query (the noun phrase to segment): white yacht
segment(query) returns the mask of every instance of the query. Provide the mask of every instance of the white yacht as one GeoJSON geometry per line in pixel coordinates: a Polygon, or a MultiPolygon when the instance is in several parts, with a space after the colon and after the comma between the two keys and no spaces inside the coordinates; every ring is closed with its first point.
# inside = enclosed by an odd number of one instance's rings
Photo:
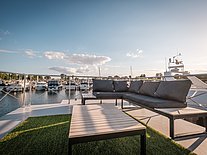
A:
{"type": "MultiPolygon", "coordinates": [[[[207,110],[207,106],[206,102],[207,96],[207,84],[197,77],[199,77],[199,74],[190,74],[190,72],[184,70],[184,64],[181,58],[181,54],[178,54],[173,57],[169,59],[168,65],[168,69],[164,74],[163,80],[170,81],[177,80],[175,76],[184,75],[184,77],[189,79],[192,83],[191,89],[189,90],[187,100],[186,99],[188,106],[190,106],[201,107],[207,110]]],[[[207,76],[206,74],[205,76],[207,76]]]]}
{"type": "Polygon", "coordinates": [[[69,83],[68,81],[65,86],[65,90],[68,91],[69,91],[69,88],[71,91],[75,91],[77,89],[77,85],[73,82],[69,83]]]}
{"type": "Polygon", "coordinates": [[[35,85],[35,90],[38,91],[43,91],[47,90],[47,83],[43,81],[39,81],[41,82],[37,82],[35,85]]]}
{"type": "Polygon", "coordinates": [[[181,54],[180,53],[176,55],[171,58],[169,58],[168,65],[168,67],[164,73],[164,80],[171,81],[175,80],[174,76],[179,75],[187,75],[191,74],[189,72],[184,70],[184,64],[181,58],[181,54]]]}
{"type": "Polygon", "coordinates": [[[5,84],[3,80],[0,80],[0,91],[2,91],[6,85],[5,84]]]}
{"type": "Polygon", "coordinates": [[[86,82],[81,82],[79,86],[80,88],[80,90],[85,90],[83,91],[88,90],[90,89],[90,84],[86,82]]]}
{"type": "Polygon", "coordinates": [[[5,91],[10,92],[22,92],[23,90],[23,86],[24,86],[22,82],[23,81],[14,81],[16,82],[9,83],[5,88],[4,87],[5,91]]]}
{"type": "Polygon", "coordinates": [[[48,83],[48,91],[57,91],[61,89],[62,87],[58,80],[49,80],[48,83]]]}

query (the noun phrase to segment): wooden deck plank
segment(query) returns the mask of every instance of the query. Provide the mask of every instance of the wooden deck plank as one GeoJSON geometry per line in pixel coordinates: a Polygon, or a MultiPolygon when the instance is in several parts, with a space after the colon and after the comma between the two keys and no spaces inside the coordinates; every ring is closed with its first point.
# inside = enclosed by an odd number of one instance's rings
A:
{"type": "MultiPolygon", "coordinates": [[[[139,110],[135,110],[127,112],[135,118],[141,120],[142,122],[155,129],[162,132],[164,135],[169,136],[169,119],[166,117],[153,112],[155,114],[152,114],[152,112],[146,109],[137,109],[139,110]]],[[[175,121],[175,134],[177,135],[181,135],[187,133],[195,133],[204,132],[205,130],[205,128],[195,124],[189,122],[182,119],[178,119],[176,120],[175,121]]]]}
{"type": "MultiPolygon", "coordinates": [[[[169,120],[167,117],[160,115],[156,113],[143,108],[139,109],[138,108],[133,110],[128,109],[124,109],[127,113],[135,118],[140,120],[144,123],[156,130],[160,132],[166,136],[169,137],[169,120]]],[[[207,149],[206,151],[207,145],[207,137],[205,133],[204,135],[200,135],[192,137],[192,138],[181,139],[177,139],[174,141],[180,144],[184,147],[187,148],[192,151],[199,155],[206,155],[207,153],[207,149]]],[[[179,135],[185,135],[198,133],[205,132],[205,128],[203,127],[184,120],[182,119],[179,119],[175,120],[175,132],[176,136],[179,135]]]]}
{"type": "Polygon", "coordinates": [[[75,116],[72,118],[77,119],[75,118],[79,119],[83,118],[81,119],[90,118],[98,119],[101,118],[111,118],[109,117],[118,118],[124,118],[124,119],[129,117],[125,115],[119,115],[121,114],[115,115],[108,114],[108,115],[99,114],[99,117],[98,114],[94,114],[96,115],[84,115],[80,116],[82,115],[78,116],[75,116]]]}
{"type": "MultiPolygon", "coordinates": [[[[84,117],[86,118],[73,118],[74,120],[74,122],[80,122],[85,121],[83,122],[91,121],[95,121],[99,120],[106,121],[110,121],[112,120],[108,118],[110,117],[104,117],[100,118],[102,117],[93,118],[89,117],[84,117]]],[[[114,120],[120,121],[118,120],[123,120],[127,121],[128,120],[132,120],[130,118],[122,117],[116,117],[110,116],[114,118],[114,120]]]]}
{"type": "Polygon", "coordinates": [[[156,110],[162,111],[166,113],[168,113],[172,115],[184,115],[189,114],[187,115],[197,114],[195,115],[203,114],[207,114],[207,111],[195,108],[189,107],[185,107],[187,108],[171,108],[167,109],[169,108],[163,109],[158,109],[156,110]]]}

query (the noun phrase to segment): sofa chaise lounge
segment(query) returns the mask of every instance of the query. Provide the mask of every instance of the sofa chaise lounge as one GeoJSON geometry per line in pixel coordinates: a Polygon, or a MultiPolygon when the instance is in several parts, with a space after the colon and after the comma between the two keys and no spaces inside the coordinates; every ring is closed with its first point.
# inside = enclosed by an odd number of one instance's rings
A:
{"type": "Polygon", "coordinates": [[[166,81],[154,82],[132,81],[131,82],[128,88],[127,81],[100,80],[94,79],[93,82],[93,94],[96,98],[97,99],[121,99],[121,106],[123,109],[123,100],[129,101],[130,102],[134,104],[151,110],[157,108],[183,108],[187,106],[186,99],[186,97],[191,86],[191,81],[189,80],[166,81]]]}
{"type": "MultiPolygon", "coordinates": [[[[121,107],[123,110],[123,99],[130,102],[143,108],[153,111],[157,113],[165,116],[169,118],[169,134],[172,139],[176,138],[189,136],[190,135],[181,135],[175,136],[174,131],[174,119],[180,119],[194,117],[203,117],[206,123],[207,121],[207,112],[202,110],[197,109],[193,109],[194,111],[193,113],[189,112],[188,114],[189,107],[187,107],[186,98],[187,95],[191,86],[191,80],[186,80],[166,81],[154,82],[132,81],[128,88],[127,81],[123,81],[101,80],[93,80],[93,95],[91,99],[116,99],[117,104],[117,99],[121,99],[121,107]],[[180,114],[181,113],[169,113],[169,110],[173,110],[175,108],[178,112],[184,110],[184,113],[180,114]]],[[[207,122],[206,124],[206,130],[201,133],[196,133],[196,134],[202,134],[207,132],[207,122]]],[[[191,133],[190,136],[193,135],[194,133],[191,133]]],[[[85,103],[85,101],[81,103],[85,103]]]]}

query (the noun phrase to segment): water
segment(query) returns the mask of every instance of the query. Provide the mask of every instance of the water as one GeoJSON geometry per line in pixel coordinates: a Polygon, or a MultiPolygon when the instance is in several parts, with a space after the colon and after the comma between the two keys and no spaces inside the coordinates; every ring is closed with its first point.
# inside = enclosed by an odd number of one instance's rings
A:
{"type": "MultiPolygon", "coordinates": [[[[26,92],[25,95],[25,103],[28,104],[34,105],[41,104],[46,104],[59,103],[63,100],[68,100],[69,96],[69,92],[64,89],[59,91],[54,92],[42,91],[36,91],[34,90],[30,92],[26,92]]],[[[0,102],[0,117],[22,106],[23,104],[23,93],[21,92],[13,92],[8,95],[1,101],[0,102]]],[[[198,104],[192,103],[194,102],[188,100],[188,105],[193,106],[198,106],[199,103],[203,107],[207,107],[206,98],[207,100],[207,93],[201,96],[193,98],[198,104]]],[[[71,95],[70,93],[71,99],[77,98],[78,99],[80,99],[81,98],[80,93],[79,91],[71,91],[71,95]]],[[[0,91],[0,99],[6,94],[0,91]]],[[[190,91],[189,96],[191,96],[193,92],[191,92],[190,91]]],[[[202,93],[204,92],[198,92],[198,94],[202,93]]]]}
{"type": "MultiPolygon", "coordinates": [[[[25,95],[25,104],[37,105],[38,104],[48,104],[59,103],[63,100],[68,100],[69,96],[69,92],[64,90],[56,91],[57,92],[40,91],[36,91],[26,92],[25,95]]],[[[21,92],[11,92],[9,96],[8,94],[2,101],[0,101],[0,117],[22,106],[23,104],[23,93],[21,92]]],[[[78,100],[81,96],[79,91],[71,91],[71,99],[77,98],[78,100]]],[[[6,94],[4,92],[0,92],[0,99],[6,94]]]]}

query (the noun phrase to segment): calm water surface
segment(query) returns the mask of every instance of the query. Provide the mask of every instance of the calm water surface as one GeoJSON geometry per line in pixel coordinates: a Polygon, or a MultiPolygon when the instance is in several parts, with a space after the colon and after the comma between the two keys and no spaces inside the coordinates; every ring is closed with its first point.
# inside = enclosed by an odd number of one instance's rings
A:
{"type": "MultiPolygon", "coordinates": [[[[68,100],[69,96],[69,92],[64,89],[63,90],[54,92],[42,91],[36,91],[34,90],[30,92],[26,92],[25,97],[25,104],[30,104],[34,105],[41,104],[48,104],[59,103],[63,100],[68,100]]],[[[15,93],[13,92],[9,94],[11,95],[7,95],[4,99],[0,101],[0,117],[22,106],[23,104],[23,93],[21,92],[19,92],[15,93]]],[[[207,97],[207,93],[203,95],[201,96],[203,97],[194,98],[194,102],[195,101],[200,104],[207,109],[207,105],[206,101],[207,97]]],[[[79,91],[71,91],[71,99],[77,98],[78,100],[81,96],[79,91]]],[[[194,106],[198,106],[198,105],[190,101],[188,101],[188,105],[194,106]]],[[[0,91],[0,99],[6,94],[0,91]]],[[[188,94],[191,96],[193,92],[188,94]]],[[[201,93],[203,92],[200,92],[197,94],[201,93]]]]}
{"type": "MultiPolygon", "coordinates": [[[[36,91],[26,92],[25,97],[25,104],[30,104],[34,105],[41,104],[48,104],[59,103],[63,100],[67,100],[69,97],[69,92],[64,90],[54,92],[42,91],[36,91]]],[[[4,98],[2,99],[4,100],[0,101],[0,117],[22,106],[23,104],[23,93],[21,92],[12,92],[4,98]]],[[[78,91],[71,91],[71,99],[77,98],[78,100],[80,97],[80,92],[78,91]]],[[[0,92],[0,100],[4,95],[5,97],[5,93],[4,92],[0,92]]]]}

